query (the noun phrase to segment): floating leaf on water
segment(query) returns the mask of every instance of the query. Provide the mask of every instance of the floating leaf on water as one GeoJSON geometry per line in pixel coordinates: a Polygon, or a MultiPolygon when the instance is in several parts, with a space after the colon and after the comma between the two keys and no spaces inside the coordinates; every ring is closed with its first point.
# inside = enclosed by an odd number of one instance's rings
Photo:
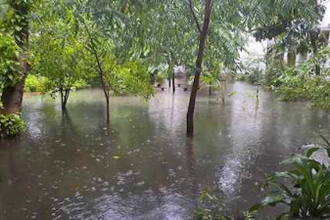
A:
{"type": "Polygon", "coordinates": [[[120,159],[120,157],[118,156],[113,156],[113,159],[118,160],[116,159],[120,159]]]}

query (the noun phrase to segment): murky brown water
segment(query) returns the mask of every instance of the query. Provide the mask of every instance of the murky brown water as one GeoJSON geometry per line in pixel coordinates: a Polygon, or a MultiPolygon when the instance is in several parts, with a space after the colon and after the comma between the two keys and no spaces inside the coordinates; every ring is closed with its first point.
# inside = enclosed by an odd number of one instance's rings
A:
{"type": "Polygon", "coordinates": [[[160,220],[191,219],[194,208],[198,200],[199,191],[205,189],[215,189],[223,192],[223,199],[228,208],[228,212],[235,214],[260,201],[263,196],[260,192],[258,184],[262,183],[266,175],[280,169],[279,162],[293,153],[303,144],[320,141],[318,134],[322,134],[330,138],[330,115],[322,111],[313,109],[306,103],[287,103],[277,101],[271,93],[261,91],[259,103],[255,97],[255,87],[241,83],[234,83],[230,89],[235,92],[224,107],[217,103],[216,97],[201,96],[197,102],[196,125],[196,137],[191,141],[185,138],[185,118],[189,94],[179,90],[174,96],[167,92],[159,93],[148,103],[136,97],[115,97],[111,99],[110,131],[107,131],[104,121],[104,100],[100,90],[86,90],[73,93],[68,106],[68,115],[63,118],[60,109],[60,105],[47,97],[33,96],[24,98],[24,116],[28,125],[28,131],[18,139],[0,142],[0,220],[45,219],[63,219],[160,220]]]}

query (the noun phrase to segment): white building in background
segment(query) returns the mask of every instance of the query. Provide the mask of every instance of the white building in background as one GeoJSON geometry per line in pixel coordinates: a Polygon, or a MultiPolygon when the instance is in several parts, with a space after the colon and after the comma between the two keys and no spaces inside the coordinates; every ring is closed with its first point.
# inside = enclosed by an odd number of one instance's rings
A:
{"type": "Polygon", "coordinates": [[[249,67],[255,69],[259,69],[261,70],[265,69],[265,63],[261,62],[264,58],[267,50],[267,41],[259,42],[257,42],[253,36],[248,36],[248,43],[246,47],[245,46],[245,51],[241,51],[240,54],[240,60],[244,67],[249,67]]]}
{"type": "MultiPolygon", "coordinates": [[[[328,38],[328,43],[330,46],[330,0],[328,0],[324,3],[327,9],[326,8],[326,12],[324,16],[323,20],[320,25],[320,28],[322,32],[326,33],[326,34],[328,38]]],[[[328,60],[325,65],[327,66],[325,67],[330,67],[330,60],[328,60]]]]}
{"type": "MultiPolygon", "coordinates": [[[[328,39],[329,45],[330,43],[330,34],[329,36],[330,30],[330,0],[328,0],[322,3],[326,6],[326,11],[325,13],[322,21],[320,24],[320,28],[321,32],[325,33],[328,39]]],[[[303,53],[305,54],[298,54],[296,59],[296,63],[297,65],[301,65],[302,63],[308,59],[309,55],[308,53],[303,53]]],[[[329,66],[329,61],[327,61],[326,66],[329,66]]]]}
{"type": "MultiPolygon", "coordinates": [[[[254,38],[255,37],[250,36],[248,40],[249,41],[246,47],[246,51],[242,51],[240,54],[240,59],[243,64],[243,65],[252,67],[258,69],[263,69],[265,68],[265,64],[261,62],[254,62],[252,61],[262,60],[264,57],[267,51],[267,45],[274,43],[271,41],[256,42],[254,38]]],[[[326,9],[325,16],[324,14],[323,20],[320,24],[320,28],[322,32],[327,33],[329,43],[330,45],[330,0],[326,0],[326,1],[322,3],[325,5],[326,9]]],[[[307,58],[308,60],[308,55],[307,53],[305,54],[298,54],[296,58],[296,62],[298,66],[300,64],[303,63],[307,58]]],[[[330,61],[328,61],[326,65],[330,67],[330,61]]]]}
{"type": "Polygon", "coordinates": [[[329,31],[330,19],[330,0],[328,0],[323,3],[326,7],[326,12],[324,16],[323,20],[320,25],[322,30],[322,28],[324,28],[329,31]]]}

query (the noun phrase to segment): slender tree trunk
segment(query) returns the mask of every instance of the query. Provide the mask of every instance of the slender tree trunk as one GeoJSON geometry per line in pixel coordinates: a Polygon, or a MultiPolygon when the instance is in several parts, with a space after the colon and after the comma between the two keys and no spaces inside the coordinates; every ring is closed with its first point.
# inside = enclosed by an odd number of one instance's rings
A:
{"type": "Polygon", "coordinates": [[[296,63],[296,51],[290,48],[289,48],[287,56],[288,64],[290,67],[294,67],[296,63]]]}
{"type": "Polygon", "coordinates": [[[65,110],[66,108],[66,107],[70,94],[71,89],[70,91],[70,89],[66,89],[65,92],[64,106],[65,110]]]}
{"type": "Polygon", "coordinates": [[[209,96],[212,96],[212,88],[213,87],[209,86],[209,96]]]}
{"type": "Polygon", "coordinates": [[[109,126],[110,120],[110,103],[109,92],[108,95],[106,97],[106,121],[109,126]]]}
{"type": "Polygon", "coordinates": [[[103,69],[101,64],[101,60],[97,51],[96,50],[95,46],[94,39],[85,22],[83,22],[84,26],[89,38],[91,45],[92,53],[95,58],[97,66],[97,71],[100,78],[101,83],[106,103],[106,118],[108,126],[109,126],[110,120],[110,93],[109,89],[104,80],[104,74],[103,69]]]}
{"type": "MultiPolygon", "coordinates": [[[[318,51],[318,47],[317,42],[318,38],[319,40],[320,34],[319,32],[312,32],[310,36],[311,40],[311,44],[313,49],[314,56],[318,51]]],[[[319,63],[315,64],[315,74],[316,76],[320,76],[321,74],[321,68],[319,63]]],[[[316,13],[320,13],[320,8],[318,7],[320,3],[316,0],[314,0],[314,5],[315,11],[316,13]]]]}
{"type": "Polygon", "coordinates": [[[29,11],[29,2],[19,2],[12,0],[8,2],[10,7],[13,8],[17,16],[19,16],[21,19],[14,24],[15,28],[17,26],[22,29],[15,29],[13,33],[17,44],[21,50],[21,52],[18,58],[19,64],[20,62],[22,76],[20,80],[14,85],[10,85],[4,88],[2,93],[1,100],[3,104],[3,109],[1,110],[2,114],[9,114],[18,113],[22,110],[23,93],[25,81],[29,70],[29,66],[27,62],[29,46],[29,23],[27,18],[29,11]]]}
{"type": "Polygon", "coordinates": [[[62,111],[63,113],[64,108],[65,110],[64,99],[64,95],[63,88],[58,89],[60,90],[61,105],[62,111]]]}
{"type": "Polygon", "coordinates": [[[171,87],[171,77],[168,77],[167,79],[168,81],[168,85],[170,89],[171,87]]]}
{"type": "Polygon", "coordinates": [[[99,55],[95,47],[94,39],[91,34],[88,27],[84,21],[83,24],[88,35],[91,44],[92,54],[95,58],[97,66],[97,71],[100,78],[100,80],[105,97],[106,103],[106,117],[107,123],[109,126],[110,118],[110,94],[109,89],[104,80],[104,74],[99,55]]]}
{"type": "Polygon", "coordinates": [[[66,107],[69,97],[70,93],[70,89],[65,89],[61,88],[60,90],[61,100],[61,107],[63,112],[66,111],[66,107]]]}
{"type": "MultiPolygon", "coordinates": [[[[311,38],[311,43],[314,56],[318,51],[317,45],[316,42],[316,38],[319,36],[315,35],[312,35],[311,38]]],[[[321,74],[321,69],[319,64],[315,64],[315,75],[318,76],[321,74]]]]}
{"type": "Polygon", "coordinates": [[[199,45],[198,54],[195,66],[195,74],[189,103],[187,115],[187,136],[193,136],[194,130],[194,115],[196,99],[199,86],[200,75],[202,70],[202,65],[204,54],[205,45],[209,27],[212,8],[212,0],[205,0],[205,5],[204,18],[202,30],[201,29],[199,40],[199,45]]]}
{"type": "Polygon", "coordinates": [[[172,71],[172,86],[173,84],[172,90],[174,94],[176,90],[175,85],[175,74],[173,70],[172,71]]]}
{"type": "Polygon", "coordinates": [[[110,92],[108,88],[106,86],[103,79],[103,74],[100,74],[100,78],[102,86],[102,89],[105,97],[106,103],[106,120],[109,125],[110,119],[110,92]]]}

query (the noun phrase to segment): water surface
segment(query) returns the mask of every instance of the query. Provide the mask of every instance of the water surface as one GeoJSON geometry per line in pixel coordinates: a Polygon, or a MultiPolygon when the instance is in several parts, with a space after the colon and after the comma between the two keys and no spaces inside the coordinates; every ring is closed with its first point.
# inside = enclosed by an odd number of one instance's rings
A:
{"type": "Polygon", "coordinates": [[[179,89],[174,96],[168,92],[160,92],[148,103],[138,97],[111,97],[110,126],[106,126],[104,99],[100,90],[84,90],[73,93],[69,101],[67,115],[62,115],[59,103],[47,97],[26,95],[24,102],[24,110],[23,114],[28,126],[27,132],[19,138],[0,142],[0,218],[5,220],[38,219],[62,219],[161,220],[192,219],[192,213],[197,203],[199,192],[205,189],[218,193],[222,197],[228,213],[236,214],[261,200],[264,196],[260,189],[266,175],[281,169],[279,162],[298,150],[303,144],[320,142],[318,135],[322,134],[329,138],[330,118],[326,112],[311,108],[308,103],[296,103],[280,102],[270,92],[262,91],[256,100],[256,87],[242,83],[235,83],[228,88],[235,93],[227,101],[226,107],[219,103],[216,96],[210,97],[202,95],[197,99],[195,131],[195,137],[192,141],[185,137],[185,118],[189,95],[179,89]]]}

